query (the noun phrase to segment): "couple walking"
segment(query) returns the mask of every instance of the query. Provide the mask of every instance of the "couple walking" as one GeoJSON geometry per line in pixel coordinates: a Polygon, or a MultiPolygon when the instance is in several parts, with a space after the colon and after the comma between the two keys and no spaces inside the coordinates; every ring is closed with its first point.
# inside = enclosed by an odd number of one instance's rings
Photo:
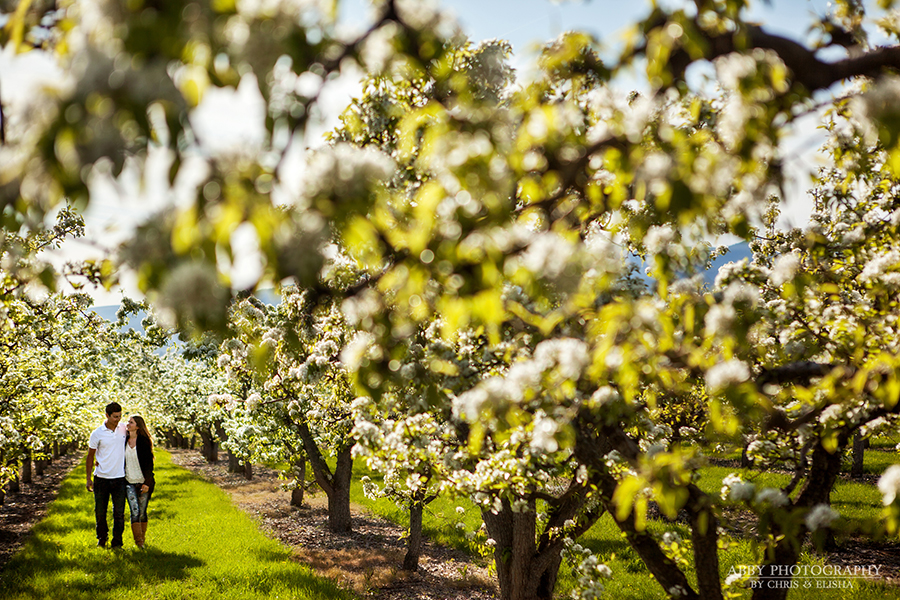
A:
{"type": "Polygon", "coordinates": [[[144,419],[137,415],[131,416],[126,426],[121,426],[122,410],[118,403],[112,402],[106,406],[106,421],[91,433],[89,440],[89,449],[86,461],[86,482],[88,491],[93,491],[95,502],[96,532],[99,547],[105,547],[108,540],[107,512],[110,498],[113,504],[113,533],[110,548],[123,547],[124,517],[124,505],[127,499],[129,505],[132,531],[136,545],[140,548],[144,546],[147,528],[147,507],[154,488],[152,441],[144,419]]]}

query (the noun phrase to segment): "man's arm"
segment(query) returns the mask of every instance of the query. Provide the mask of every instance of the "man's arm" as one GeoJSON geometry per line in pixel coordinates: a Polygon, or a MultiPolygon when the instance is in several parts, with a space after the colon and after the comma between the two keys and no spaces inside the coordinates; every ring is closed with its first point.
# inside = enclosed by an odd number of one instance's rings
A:
{"type": "Polygon", "coordinates": [[[90,447],[86,459],[86,484],[88,491],[93,491],[92,472],[94,465],[94,459],[96,450],[90,447]]]}

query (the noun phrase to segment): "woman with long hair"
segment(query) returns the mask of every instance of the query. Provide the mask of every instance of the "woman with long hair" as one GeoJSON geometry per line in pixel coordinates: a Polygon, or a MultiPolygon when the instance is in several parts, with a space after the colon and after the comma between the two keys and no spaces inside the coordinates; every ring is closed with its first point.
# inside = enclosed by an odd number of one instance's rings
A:
{"type": "Polygon", "coordinates": [[[125,449],[126,495],[129,504],[132,530],[135,542],[138,548],[142,548],[145,544],[148,521],[147,508],[155,486],[153,470],[154,461],[151,436],[143,418],[138,415],[131,415],[126,427],[127,435],[125,449]]]}

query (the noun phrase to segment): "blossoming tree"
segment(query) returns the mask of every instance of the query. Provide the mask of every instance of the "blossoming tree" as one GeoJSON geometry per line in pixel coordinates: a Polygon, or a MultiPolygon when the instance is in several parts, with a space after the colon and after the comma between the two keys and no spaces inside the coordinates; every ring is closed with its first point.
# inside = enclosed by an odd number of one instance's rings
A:
{"type": "Polygon", "coordinates": [[[229,384],[212,401],[225,405],[232,418],[225,424],[230,446],[256,459],[264,457],[270,462],[287,462],[296,481],[294,485],[303,486],[304,463],[308,462],[316,482],[328,498],[329,528],[341,533],[351,529],[350,494],[353,438],[349,434],[353,426],[350,404],[352,397],[344,368],[337,358],[347,333],[343,317],[332,303],[316,306],[306,293],[293,287],[283,289],[281,301],[277,307],[268,306],[254,298],[245,299],[235,305],[228,318],[234,336],[223,342],[219,350],[218,365],[229,384]]]}
{"type": "MultiPolygon", "coordinates": [[[[305,318],[342,321],[344,307],[373,307],[359,323],[366,342],[343,349],[356,394],[383,408],[407,385],[415,347],[406,341],[435,324],[445,344],[471,336],[487,349],[509,347],[482,375],[459,388],[441,384],[435,397],[467,443],[459,454],[445,455],[443,480],[482,506],[504,600],[551,598],[562,551],[576,559],[587,583],[607,570],[570,541],[607,511],[648,570],[671,597],[720,599],[736,581],[722,582],[718,527],[729,506],[739,505],[757,514],[762,584],[798,562],[803,540],[844,523],[828,504],[843,450],[860,428],[893,420],[898,409],[896,330],[896,174],[900,149],[894,80],[887,75],[900,61],[898,46],[868,47],[865,36],[873,28],[896,40],[894,21],[872,19],[858,2],[840,0],[802,44],[748,22],[746,0],[700,0],[673,7],[652,6],[619,56],[601,61],[591,36],[570,32],[549,45],[541,55],[539,77],[502,98],[492,97],[473,72],[455,68],[461,42],[447,18],[411,0],[385,0],[367,33],[342,39],[331,12],[307,3],[78,4],[64,18],[72,84],[30,110],[30,128],[16,128],[0,196],[9,206],[48,210],[64,196],[89,201],[91,171],[120,171],[128,159],[141,169],[150,150],[168,152],[172,182],[195,180],[195,198],[141,228],[124,253],[151,294],[182,329],[227,330],[235,231],[252,231],[259,251],[260,281],[291,279],[303,292],[305,318]],[[292,159],[323,87],[352,61],[389,79],[423,82],[415,101],[384,123],[360,121],[360,131],[309,158],[305,186],[291,186],[292,159]],[[699,485],[700,447],[674,443],[658,408],[673,399],[696,398],[701,388],[709,417],[705,438],[738,444],[743,434],[755,434],[757,456],[790,443],[797,474],[791,490],[760,489],[731,476],[711,494],[699,485]],[[784,180],[784,138],[801,115],[815,111],[824,94],[851,78],[866,82],[843,91],[860,102],[835,102],[830,132],[834,171],[823,174],[814,196],[819,208],[813,228],[780,233],[772,227],[784,180]],[[192,112],[209,86],[234,87],[253,76],[265,103],[267,136],[261,147],[228,156],[209,154],[191,126],[192,112]],[[713,255],[706,241],[726,232],[756,243],[755,261],[724,272],[711,292],[695,276],[713,255]],[[650,501],[669,519],[682,515],[692,530],[685,555],[697,578],[694,585],[670,541],[645,528],[650,501]],[[653,280],[648,289],[627,273],[620,246],[644,256],[653,280]],[[645,72],[647,92],[623,97],[615,85],[636,64],[645,72]],[[693,67],[706,64],[719,89],[696,89],[693,67]],[[377,151],[367,130],[391,136],[392,145],[377,151]],[[349,259],[343,276],[333,277],[334,256],[349,259]]],[[[896,469],[880,480],[887,508],[874,529],[896,533],[900,514],[896,469]]],[[[286,352],[284,365],[258,365],[272,392],[284,382],[301,381],[298,361],[286,352]]],[[[325,371],[350,337],[327,332],[307,339],[302,356],[321,343],[325,371]]],[[[453,361],[428,360],[416,378],[455,378],[453,361]]],[[[349,399],[344,380],[334,376],[320,392],[349,399]]],[[[759,585],[753,597],[784,599],[788,588],[759,585]]]]}

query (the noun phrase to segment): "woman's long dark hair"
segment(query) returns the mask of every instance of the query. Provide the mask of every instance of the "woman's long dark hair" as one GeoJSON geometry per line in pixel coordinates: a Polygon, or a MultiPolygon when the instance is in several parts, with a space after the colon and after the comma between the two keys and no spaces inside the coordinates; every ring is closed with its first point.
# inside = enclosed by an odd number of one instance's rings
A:
{"type": "Polygon", "coordinates": [[[137,431],[136,432],[138,436],[142,436],[146,438],[150,444],[152,450],[153,442],[146,424],[144,419],[139,415],[131,415],[131,417],[134,421],[137,427],[137,431]]]}

